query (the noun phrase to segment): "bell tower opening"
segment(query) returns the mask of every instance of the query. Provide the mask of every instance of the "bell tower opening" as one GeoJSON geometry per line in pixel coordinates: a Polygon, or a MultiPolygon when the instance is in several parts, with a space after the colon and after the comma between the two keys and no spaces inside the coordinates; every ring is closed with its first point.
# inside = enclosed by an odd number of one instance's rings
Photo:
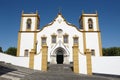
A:
{"type": "Polygon", "coordinates": [[[64,60],[64,55],[62,50],[61,49],[57,51],[56,56],[56,60],[57,64],[63,64],[64,60]]]}

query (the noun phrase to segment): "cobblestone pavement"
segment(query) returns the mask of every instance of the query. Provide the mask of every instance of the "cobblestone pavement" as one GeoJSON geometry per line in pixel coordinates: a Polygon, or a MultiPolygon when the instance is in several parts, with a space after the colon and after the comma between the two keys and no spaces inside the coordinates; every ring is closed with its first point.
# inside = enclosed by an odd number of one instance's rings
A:
{"type": "Polygon", "coordinates": [[[82,74],[77,74],[73,73],[72,68],[72,66],[70,65],[49,65],[48,67],[48,71],[46,72],[39,71],[30,69],[17,66],[12,65],[8,63],[0,62],[0,80],[120,80],[120,78],[112,77],[113,76],[108,77],[100,76],[101,75],[96,75],[90,76],[82,74]]]}

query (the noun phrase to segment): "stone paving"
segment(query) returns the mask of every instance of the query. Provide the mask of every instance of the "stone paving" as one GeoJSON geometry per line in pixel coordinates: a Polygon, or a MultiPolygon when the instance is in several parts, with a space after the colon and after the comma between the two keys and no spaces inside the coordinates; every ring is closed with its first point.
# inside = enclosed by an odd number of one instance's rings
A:
{"type": "Polygon", "coordinates": [[[120,80],[120,78],[112,77],[113,76],[108,77],[97,75],[90,76],[82,74],[77,74],[73,73],[72,69],[72,65],[64,65],[60,64],[56,65],[48,65],[48,71],[46,72],[39,71],[30,69],[17,66],[12,65],[7,63],[1,62],[0,63],[0,80],[120,80]]]}

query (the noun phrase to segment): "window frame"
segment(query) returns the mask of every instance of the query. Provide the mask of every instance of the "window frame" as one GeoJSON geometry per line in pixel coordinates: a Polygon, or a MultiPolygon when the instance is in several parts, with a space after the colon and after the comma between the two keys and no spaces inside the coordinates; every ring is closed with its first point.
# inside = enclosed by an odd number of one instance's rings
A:
{"type": "Polygon", "coordinates": [[[41,45],[42,45],[46,44],[47,38],[45,37],[41,37],[41,45]],[[45,41],[43,43],[43,38],[45,41]]]}
{"type": "Polygon", "coordinates": [[[64,36],[63,34],[63,42],[65,43],[69,43],[69,35],[65,34],[64,36]]]}
{"type": "Polygon", "coordinates": [[[32,19],[30,18],[28,18],[26,22],[26,30],[31,30],[32,19]],[[28,28],[28,26],[29,26],[29,27],[28,28]]]}
{"type": "Polygon", "coordinates": [[[30,50],[26,49],[24,51],[24,56],[27,57],[28,57],[29,53],[29,51],[30,50]]]}
{"type": "Polygon", "coordinates": [[[79,44],[79,37],[73,37],[73,44],[79,44]],[[74,40],[77,39],[77,42],[74,40]]]}
{"type": "Polygon", "coordinates": [[[93,21],[90,17],[88,20],[88,28],[89,30],[93,30],[93,21]]]}
{"type": "Polygon", "coordinates": [[[51,43],[53,43],[53,44],[57,42],[57,36],[55,35],[51,35],[51,43]],[[55,40],[54,41],[54,39],[55,39],[55,40]]]}

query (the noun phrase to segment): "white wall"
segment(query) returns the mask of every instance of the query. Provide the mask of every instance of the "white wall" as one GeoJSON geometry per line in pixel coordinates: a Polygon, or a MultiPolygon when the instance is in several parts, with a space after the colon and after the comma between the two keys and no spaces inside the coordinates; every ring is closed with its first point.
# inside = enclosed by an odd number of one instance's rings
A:
{"type": "Polygon", "coordinates": [[[0,53],[0,61],[3,61],[7,63],[11,63],[11,64],[19,66],[26,67],[28,68],[29,66],[29,57],[17,57],[5,54],[6,53],[0,53]]]}
{"type": "Polygon", "coordinates": [[[108,57],[96,57],[92,56],[92,72],[95,73],[100,73],[107,74],[120,75],[120,56],[116,56],[112,57],[114,56],[108,57]]]}
{"type": "Polygon", "coordinates": [[[95,56],[100,56],[99,49],[98,34],[99,33],[86,33],[86,48],[89,49],[94,49],[95,51],[95,56]]]}
{"type": "Polygon", "coordinates": [[[30,53],[31,49],[33,49],[34,39],[34,33],[21,33],[21,37],[20,50],[20,56],[24,56],[24,53],[25,49],[28,49],[30,53]]]}
{"type": "Polygon", "coordinates": [[[86,56],[84,55],[79,54],[79,73],[83,74],[87,74],[87,67],[86,64],[87,66],[86,60],[86,56]]]}
{"type": "Polygon", "coordinates": [[[42,53],[40,53],[34,56],[34,69],[39,70],[41,70],[42,60],[42,53]]]}

